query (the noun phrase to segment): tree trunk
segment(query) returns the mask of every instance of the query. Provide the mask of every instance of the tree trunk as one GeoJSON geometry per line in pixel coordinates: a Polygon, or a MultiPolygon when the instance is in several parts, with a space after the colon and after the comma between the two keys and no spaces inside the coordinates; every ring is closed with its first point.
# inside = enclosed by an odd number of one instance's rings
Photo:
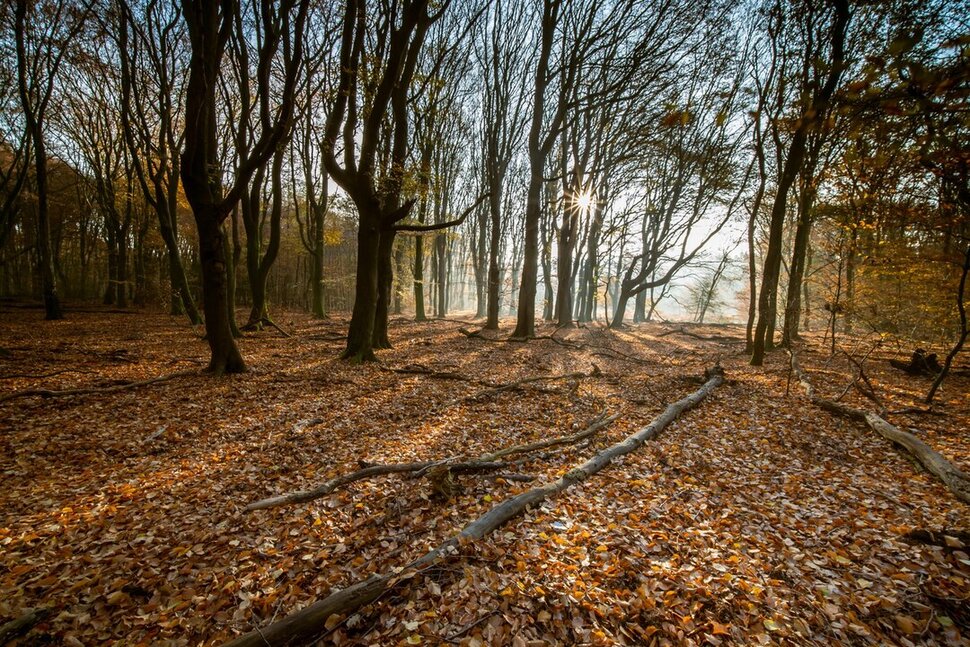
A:
{"type": "Polygon", "coordinates": [[[396,232],[388,227],[380,231],[377,249],[377,290],[373,329],[373,349],[389,349],[391,346],[388,335],[388,321],[391,293],[393,286],[393,249],[396,232]]]}
{"type": "Polygon", "coordinates": [[[805,109],[790,141],[788,152],[779,179],[770,219],[768,248],[765,255],[761,291],[759,295],[759,315],[754,335],[751,364],[758,366],[763,364],[765,352],[773,343],[772,336],[776,314],[776,296],[780,273],[783,231],[789,191],[800,171],[807,152],[808,137],[827,110],[844,68],[844,46],[850,11],[846,0],[837,0],[834,4],[833,23],[831,27],[832,52],[828,71],[823,85],[815,90],[815,95],[805,109]]]}
{"type": "Polygon", "coordinates": [[[380,214],[378,204],[373,204],[371,213],[361,212],[358,236],[355,296],[354,305],[348,332],[347,345],[341,357],[356,362],[375,360],[373,338],[378,297],[378,263],[381,234],[380,227],[380,214]]]}
{"type": "Polygon", "coordinates": [[[325,222],[325,215],[327,208],[327,195],[324,190],[322,204],[317,204],[312,215],[314,222],[314,229],[313,252],[311,258],[311,312],[314,317],[321,318],[326,317],[324,272],[325,222]]]}
{"type": "Polygon", "coordinates": [[[415,236],[415,245],[413,278],[413,288],[415,303],[415,321],[422,322],[427,321],[424,299],[424,257],[423,236],[415,236]]]}
{"type": "Polygon", "coordinates": [[[175,315],[185,313],[188,317],[191,324],[196,325],[203,321],[194,301],[179,251],[175,215],[168,200],[159,195],[159,190],[156,185],[157,205],[157,213],[160,229],[160,233],[167,251],[170,286],[172,292],[171,313],[175,315]]]}
{"type": "Polygon", "coordinates": [[[525,232],[522,269],[520,277],[516,327],[511,337],[519,339],[528,339],[535,336],[535,299],[537,291],[539,223],[542,209],[543,159],[537,159],[534,155],[531,164],[525,219],[525,232]]]}
{"type": "Polygon", "coordinates": [[[497,330],[500,310],[500,280],[499,257],[501,238],[501,190],[498,190],[493,186],[489,201],[490,232],[488,260],[487,297],[487,318],[484,328],[490,330],[497,330]]]}
{"type": "Polygon", "coordinates": [[[206,338],[210,347],[211,357],[208,370],[216,375],[246,372],[246,367],[234,338],[230,316],[229,284],[227,268],[229,263],[226,254],[227,242],[224,228],[220,225],[223,219],[213,206],[206,209],[194,210],[198,229],[201,261],[206,338]]]}
{"type": "Polygon", "coordinates": [[[559,327],[572,326],[573,295],[572,284],[573,257],[575,241],[578,232],[579,218],[578,208],[565,206],[563,210],[563,221],[558,248],[558,281],[556,301],[556,316],[559,327]]]}
{"type": "Polygon", "coordinates": [[[404,244],[399,243],[394,250],[394,260],[395,270],[394,275],[398,281],[395,289],[392,285],[393,293],[393,312],[396,316],[402,314],[403,303],[403,293],[402,278],[404,274],[404,269],[406,254],[406,248],[404,244]]]}
{"type": "Polygon", "coordinates": [[[782,346],[787,347],[793,341],[799,339],[798,330],[801,312],[801,299],[802,283],[804,279],[807,251],[811,229],[811,213],[814,201],[814,193],[811,187],[803,187],[799,200],[799,211],[793,248],[786,297],[783,329],[782,346]]]}

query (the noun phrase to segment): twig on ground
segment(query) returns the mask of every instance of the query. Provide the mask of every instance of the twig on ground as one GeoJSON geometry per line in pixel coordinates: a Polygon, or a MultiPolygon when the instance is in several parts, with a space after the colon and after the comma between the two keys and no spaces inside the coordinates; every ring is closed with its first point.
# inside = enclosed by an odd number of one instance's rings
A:
{"type": "Polygon", "coordinates": [[[182,371],[150,379],[105,387],[99,387],[79,388],[60,390],[32,389],[19,391],[0,398],[0,403],[19,398],[35,396],[45,398],[63,397],[96,393],[111,393],[168,381],[180,377],[198,375],[198,371],[182,371]]]}

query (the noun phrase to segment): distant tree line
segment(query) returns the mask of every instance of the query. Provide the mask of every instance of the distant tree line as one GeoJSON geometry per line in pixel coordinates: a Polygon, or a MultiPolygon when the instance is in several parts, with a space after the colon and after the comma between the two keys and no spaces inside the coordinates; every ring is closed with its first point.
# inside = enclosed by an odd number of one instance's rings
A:
{"type": "Polygon", "coordinates": [[[967,122],[969,33],[966,2],[760,0],[755,2],[580,0],[345,0],[12,0],[0,7],[0,295],[42,298],[48,320],[64,317],[63,300],[98,299],[118,307],[159,304],[205,328],[215,374],[246,370],[235,339],[245,330],[270,325],[278,308],[304,308],[319,318],[333,311],[351,312],[345,358],[365,362],[390,345],[388,318],[406,311],[419,320],[469,309],[491,330],[514,315],[514,338],[533,338],[538,317],[565,326],[598,320],[614,328],[662,316],[661,302],[677,302],[699,322],[732,305],[747,318],[747,341],[754,365],[776,344],[788,345],[806,329],[825,329],[834,346],[836,334],[864,330],[950,343],[967,332],[962,300],[970,254],[967,122]]]}

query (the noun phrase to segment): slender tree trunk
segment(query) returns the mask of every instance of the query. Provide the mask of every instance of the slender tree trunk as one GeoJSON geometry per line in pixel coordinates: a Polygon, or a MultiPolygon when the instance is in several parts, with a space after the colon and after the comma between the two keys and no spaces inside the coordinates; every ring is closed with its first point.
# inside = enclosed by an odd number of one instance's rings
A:
{"type": "Polygon", "coordinates": [[[802,282],[803,288],[803,298],[802,296],[804,317],[803,322],[803,329],[807,332],[811,330],[811,312],[810,289],[810,284],[807,277],[810,275],[811,271],[813,256],[813,248],[809,239],[806,251],[806,257],[804,277],[802,282]]]}
{"type": "Polygon", "coordinates": [[[489,198],[490,233],[488,259],[488,271],[487,288],[488,292],[487,307],[487,317],[485,329],[497,330],[500,311],[500,278],[499,257],[501,238],[501,202],[502,194],[501,190],[494,187],[489,198]]]}
{"type": "Polygon", "coordinates": [[[807,152],[808,137],[822,115],[826,113],[830,101],[843,71],[845,39],[850,13],[847,0],[835,0],[831,33],[832,51],[829,71],[822,86],[816,89],[815,95],[792,135],[779,180],[771,214],[768,247],[764,260],[763,277],[758,306],[759,314],[754,334],[751,365],[763,365],[765,352],[773,343],[772,335],[776,316],[776,299],[780,272],[782,248],[782,236],[789,192],[801,168],[807,152]]]}
{"type": "Polygon", "coordinates": [[[802,283],[804,279],[806,258],[809,239],[811,231],[811,216],[814,200],[814,190],[810,187],[804,187],[799,198],[799,214],[792,254],[787,290],[783,329],[782,346],[789,347],[792,342],[799,339],[798,329],[801,312],[801,301],[802,283]]]}
{"type": "Polygon", "coordinates": [[[852,313],[854,305],[855,289],[855,256],[858,237],[858,231],[856,227],[852,227],[851,234],[845,260],[846,290],[845,306],[843,307],[844,327],[846,333],[851,333],[853,328],[853,317],[852,313]]]}
{"type": "Polygon", "coordinates": [[[316,204],[312,213],[314,237],[313,242],[313,252],[311,256],[311,312],[314,317],[321,318],[326,317],[324,272],[325,220],[329,197],[325,189],[322,194],[320,203],[316,204]]]}
{"type": "Polygon", "coordinates": [[[103,296],[102,305],[114,305],[116,296],[116,287],[118,280],[118,256],[115,230],[111,223],[105,222],[106,241],[107,253],[107,273],[108,279],[103,296]]]}
{"type": "Polygon", "coordinates": [[[415,236],[414,268],[413,273],[414,278],[413,285],[415,304],[415,320],[419,322],[427,321],[424,298],[424,255],[423,236],[415,236]]]}
{"type": "Polygon", "coordinates": [[[170,282],[172,291],[171,314],[178,314],[186,313],[191,324],[196,325],[203,321],[193,299],[184,267],[182,263],[178,246],[175,214],[166,196],[160,194],[158,187],[156,187],[157,205],[157,213],[160,229],[160,234],[166,247],[170,282]]]}
{"type": "Polygon", "coordinates": [[[227,308],[230,330],[234,339],[242,338],[242,334],[238,327],[236,319],[236,302],[237,286],[236,273],[237,263],[241,248],[238,239],[237,214],[235,208],[231,215],[231,232],[226,232],[227,226],[223,225],[223,243],[224,251],[227,261],[227,308]],[[230,234],[232,239],[230,245],[230,234]]]}
{"type": "Polygon", "coordinates": [[[398,315],[402,314],[403,302],[403,286],[401,285],[404,274],[404,268],[406,256],[406,249],[405,245],[399,242],[394,251],[394,257],[396,284],[396,288],[392,286],[393,292],[393,314],[398,315]]]}
{"type": "Polygon", "coordinates": [[[435,265],[436,311],[436,317],[443,318],[447,315],[448,304],[447,301],[447,270],[448,266],[447,259],[447,237],[441,234],[435,235],[435,254],[437,261],[435,265]]]}
{"type": "Polygon", "coordinates": [[[373,349],[391,349],[388,333],[388,318],[394,278],[393,273],[393,251],[396,234],[393,229],[385,228],[380,231],[377,249],[377,290],[373,330],[373,349]]]}

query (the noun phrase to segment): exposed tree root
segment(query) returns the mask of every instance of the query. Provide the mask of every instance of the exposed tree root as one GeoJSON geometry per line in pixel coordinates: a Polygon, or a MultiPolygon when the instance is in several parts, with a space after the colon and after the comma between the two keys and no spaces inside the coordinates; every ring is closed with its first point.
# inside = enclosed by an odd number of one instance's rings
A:
{"type": "Polygon", "coordinates": [[[576,443],[588,438],[617,418],[619,413],[607,418],[604,411],[587,428],[576,434],[509,448],[473,459],[451,458],[417,462],[373,465],[361,462],[359,470],[336,477],[313,489],[293,492],[256,501],[246,506],[243,511],[252,511],[311,501],[328,495],[339,488],[364,479],[392,474],[410,474],[416,479],[430,474],[436,468],[445,468],[449,474],[436,473],[434,480],[439,481],[449,477],[451,473],[470,473],[496,471],[517,465],[514,463],[497,461],[497,459],[519,454],[528,453],[557,446],[576,443]]]}
{"type": "Polygon", "coordinates": [[[328,619],[347,615],[372,602],[404,580],[408,580],[423,570],[459,553],[462,545],[470,541],[479,540],[533,506],[582,482],[606,467],[616,459],[637,450],[647,441],[653,438],[681,414],[695,406],[724,381],[723,370],[718,366],[708,372],[707,380],[701,388],[669,406],[648,425],[620,442],[599,453],[581,465],[571,470],[555,481],[546,483],[503,501],[474,521],[465,526],[459,533],[410,563],[399,573],[377,574],[337,592],[267,626],[244,635],[226,644],[226,647],[273,647],[307,641],[320,634],[328,619]]]}
{"type": "Polygon", "coordinates": [[[23,397],[37,396],[44,398],[62,397],[95,393],[111,393],[153,384],[168,381],[180,377],[198,375],[198,371],[183,371],[145,380],[132,382],[105,387],[99,387],[79,388],[60,390],[32,389],[19,391],[0,398],[0,403],[23,397]]]}
{"type": "Polygon", "coordinates": [[[970,503],[970,476],[960,470],[927,444],[913,434],[903,431],[891,424],[875,413],[857,409],[817,396],[813,387],[798,362],[796,354],[790,349],[791,365],[794,372],[812,403],[831,412],[865,423],[875,432],[907,450],[932,474],[938,477],[957,498],[966,503],[970,503]]]}
{"type": "Polygon", "coordinates": [[[253,331],[257,330],[262,326],[268,326],[275,329],[287,338],[292,338],[292,334],[288,333],[268,317],[264,317],[259,319],[249,321],[242,329],[246,331],[253,331]]]}

